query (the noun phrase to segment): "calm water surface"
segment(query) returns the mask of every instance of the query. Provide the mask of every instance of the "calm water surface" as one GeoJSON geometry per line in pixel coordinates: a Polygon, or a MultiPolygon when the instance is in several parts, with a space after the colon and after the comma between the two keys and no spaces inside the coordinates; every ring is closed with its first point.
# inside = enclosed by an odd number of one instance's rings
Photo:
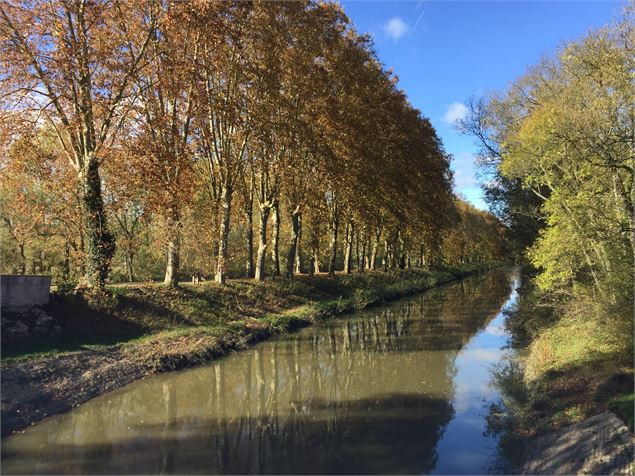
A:
{"type": "Polygon", "coordinates": [[[357,313],[266,342],[204,367],[152,377],[94,399],[68,413],[44,421],[2,441],[2,473],[314,473],[385,473],[484,474],[501,468],[496,436],[488,436],[485,419],[491,403],[501,398],[491,383],[492,366],[505,357],[507,340],[500,311],[515,299],[515,275],[500,269],[384,306],[357,313]]]}

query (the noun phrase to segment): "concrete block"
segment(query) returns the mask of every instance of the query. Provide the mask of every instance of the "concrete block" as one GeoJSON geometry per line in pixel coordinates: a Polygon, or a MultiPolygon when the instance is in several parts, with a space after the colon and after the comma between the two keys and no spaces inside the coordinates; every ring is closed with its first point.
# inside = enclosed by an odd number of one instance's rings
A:
{"type": "Polygon", "coordinates": [[[18,312],[25,311],[35,306],[42,306],[48,304],[51,284],[51,277],[42,275],[0,275],[0,299],[2,311],[18,312]]]}

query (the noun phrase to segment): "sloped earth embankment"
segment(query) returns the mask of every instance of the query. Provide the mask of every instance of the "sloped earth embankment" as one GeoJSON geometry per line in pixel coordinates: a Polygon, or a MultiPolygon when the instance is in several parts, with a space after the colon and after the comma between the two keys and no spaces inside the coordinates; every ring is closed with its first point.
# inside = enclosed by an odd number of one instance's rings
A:
{"type": "Polygon", "coordinates": [[[584,474],[605,475],[634,475],[634,449],[635,441],[632,434],[620,419],[613,412],[605,412],[578,423],[564,427],[550,434],[534,438],[528,445],[524,454],[524,463],[522,467],[522,474],[543,475],[549,474],[556,475],[584,474]]]}

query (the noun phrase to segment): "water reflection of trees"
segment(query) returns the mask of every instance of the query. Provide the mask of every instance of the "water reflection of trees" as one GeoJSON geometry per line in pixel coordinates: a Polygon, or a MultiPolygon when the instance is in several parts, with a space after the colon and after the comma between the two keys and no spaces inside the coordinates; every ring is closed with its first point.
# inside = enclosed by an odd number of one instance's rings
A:
{"type": "Polygon", "coordinates": [[[31,431],[3,442],[5,470],[56,473],[196,473],[424,473],[433,470],[436,460],[435,446],[452,416],[454,360],[460,348],[498,312],[509,291],[509,282],[504,273],[489,273],[348,319],[335,321],[261,345],[203,368],[154,378],[89,402],[70,414],[45,422],[31,431]]]}

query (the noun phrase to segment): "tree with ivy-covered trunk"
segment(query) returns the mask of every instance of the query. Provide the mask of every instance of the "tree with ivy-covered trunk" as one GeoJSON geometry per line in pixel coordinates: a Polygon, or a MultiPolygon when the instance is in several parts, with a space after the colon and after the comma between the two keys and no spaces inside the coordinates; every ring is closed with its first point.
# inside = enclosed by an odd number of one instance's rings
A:
{"type": "Polygon", "coordinates": [[[82,211],[85,234],[85,284],[91,287],[103,287],[108,274],[110,263],[115,251],[115,244],[114,237],[108,229],[104,208],[98,162],[90,157],[88,163],[80,174],[83,189],[82,204],[82,211]]]}
{"type": "Polygon", "coordinates": [[[102,195],[100,164],[105,158],[104,148],[113,141],[133,97],[132,78],[136,70],[143,67],[146,50],[153,33],[156,17],[149,2],[93,1],[78,0],[64,1],[35,1],[3,2],[0,6],[0,54],[3,73],[0,83],[4,109],[18,111],[29,116],[36,125],[47,123],[55,133],[60,148],[69,159],[81,183],[82,220],[84,231],[84,285],[93,288],[103,288],[115,248],[114,236],[108,230],[102,195]]]}

